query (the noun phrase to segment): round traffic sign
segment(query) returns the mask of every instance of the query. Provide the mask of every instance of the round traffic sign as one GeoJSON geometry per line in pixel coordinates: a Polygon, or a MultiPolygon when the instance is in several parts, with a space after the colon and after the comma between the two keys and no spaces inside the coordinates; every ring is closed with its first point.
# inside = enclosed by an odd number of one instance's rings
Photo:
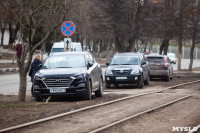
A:
{"type": "Polygon", "coordinates": [[[70,36],[74,34],[75,32],[75,27],[74,23],[70,21],[67,21],[63,23],[61,27],[62,34],[65,36],[70,36]]]}

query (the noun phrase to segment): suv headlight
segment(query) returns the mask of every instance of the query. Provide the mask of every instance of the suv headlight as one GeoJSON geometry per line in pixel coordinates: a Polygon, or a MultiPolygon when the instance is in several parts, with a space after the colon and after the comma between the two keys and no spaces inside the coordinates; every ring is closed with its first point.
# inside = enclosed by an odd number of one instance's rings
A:
{"type": "Polygon", "coordinates": [[[72,79],[78,81],[83,80],[84,81],[86,77],[86,74],[84,73],[79,74],[81,75],[76,75],[71,77],[72,79]]]}
{"type": "Polygon", "coordinates": [[[43,77],[37,73],[36,73],[34,77],[34,80],[42,80],[43,77]]]}
{"type": "Polygon", "coordinates": [[[140,70],[139,69],[135,69],[133,70],[132,70],[131,74],[139,74],[140,72],[140,70]]]}
{"type": "Polygon", "coordinates": [[[107,69],[105,74],[113,75],[112,74],[114,73],[109,69],[107,69]]]}

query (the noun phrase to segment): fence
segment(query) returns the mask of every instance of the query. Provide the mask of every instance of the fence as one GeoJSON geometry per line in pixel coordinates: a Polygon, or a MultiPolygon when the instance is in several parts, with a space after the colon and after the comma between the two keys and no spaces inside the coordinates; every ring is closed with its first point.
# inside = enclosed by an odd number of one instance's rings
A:
{"type": "MultiPolygon", "coordinates": [[[[190,53],[191,47],[184,47],[183,45],[182,50],[182,58],[189,59],[190,59],[190,53]]],[[[169,46],[168,48],[168,52],[172,53],[176,53],[174,54],[178,55],[178,46],[169,46]]],[[[193,55],[194,59],[200,59],[200,48],[197,48],[197,46],[194,50],[194,51],[193,55]]],[[[158,45],[153,45],[152,51],[154,52],[152,53],[159,53],[159,50],[160,46],[158,45]]]]}

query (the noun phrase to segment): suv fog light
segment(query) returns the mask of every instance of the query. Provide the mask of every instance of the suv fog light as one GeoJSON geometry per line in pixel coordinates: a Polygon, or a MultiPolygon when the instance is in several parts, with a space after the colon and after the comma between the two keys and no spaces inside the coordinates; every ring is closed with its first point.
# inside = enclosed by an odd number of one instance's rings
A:
{"type": "Polygon", "coordinates": [[[107,76],[106,80],[110,80],[109,76],[108,78],[107,76]]]}
{"type": "Polygon", "coordinates": [[[138,77],[135,77],[135,80],[138,80],[138,77]]]}

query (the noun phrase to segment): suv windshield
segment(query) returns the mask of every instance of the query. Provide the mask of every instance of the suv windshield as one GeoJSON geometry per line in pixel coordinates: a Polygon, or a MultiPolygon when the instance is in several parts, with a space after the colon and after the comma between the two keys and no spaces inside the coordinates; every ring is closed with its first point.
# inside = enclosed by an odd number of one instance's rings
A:
{"type": "Polygon", "coordinates": [[[48,58],[47,59],[44,64],[43,68],[45,69],[60,68],[71,68],[82,67],[86,67],[85,58],[83,54],[77,55],[79,54],[73,55],[74,54],[69,54],[67,55],[53,55],[48,58]]]}
{"type": "Polygon", "coordinates": [[[137,56],[129,56],[131,55],[127,56],[123,56],[117,55],[118,56],[114,56],[112,60],[111,65],[138,65],[139,63],[139,57],[137,56]]]}

